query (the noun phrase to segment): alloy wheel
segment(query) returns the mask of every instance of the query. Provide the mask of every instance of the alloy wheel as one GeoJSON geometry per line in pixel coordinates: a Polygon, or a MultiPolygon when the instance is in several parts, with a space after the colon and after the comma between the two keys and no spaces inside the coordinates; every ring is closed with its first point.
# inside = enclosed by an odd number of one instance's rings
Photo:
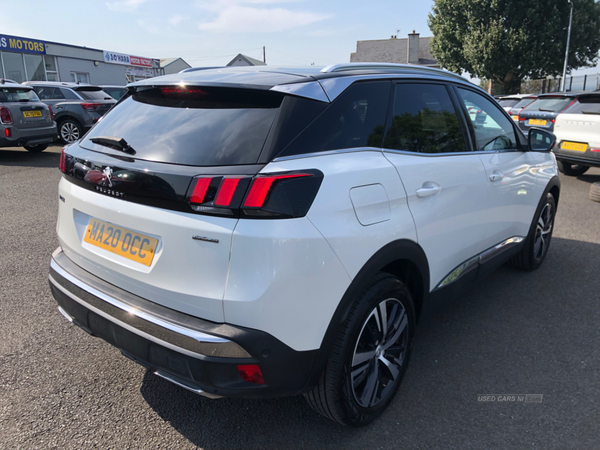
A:
{"type": "Polygon", "coordinates": [[[78,140],[80,136],[80,133],[77,125],[71,122],[64,122],[61,127],[61,138],[68,143],[72,143],[78,140]]]}
{"type": "Polygon", "coordinates": [[[361,330],[352,358],[350,374],[350,384],[356,402],[362,407],[366,408],[373,407],[384,399],[393,389],[395,383],[401,375],[408,349],[409,326],[407,313],[405,308],[399,300],[392,298],[383,301],[373,309],[367,318],[361,330]]]}
{"type": "Polygon", "coordinates": [[[534,256],[537,260],[541,260],[545,255],[549,247],[551,237],[551,233],[553,225],[554,213],[552,203],[546,203],[540,214],[536,227],[536,231],[534,245],[534,256]]]}

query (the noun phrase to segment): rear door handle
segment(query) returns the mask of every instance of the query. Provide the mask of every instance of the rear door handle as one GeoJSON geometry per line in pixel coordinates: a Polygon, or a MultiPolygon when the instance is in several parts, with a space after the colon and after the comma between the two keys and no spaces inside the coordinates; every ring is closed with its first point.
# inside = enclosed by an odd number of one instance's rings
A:
{"type": "Polygon", "coordinates": [[[416,190],[416,194],[418,198],[422,198],[436,195],[437,194],[441,191],[441,187],[437,183],[429,182],[425,182],[422,187],[416,190]]]}
{"type": "Polygon", "coordinates": [[[503,178],[503,174],[500,172],[496,170],[489,176],[490,181],[492,182],[501,181],[503,178]]]}

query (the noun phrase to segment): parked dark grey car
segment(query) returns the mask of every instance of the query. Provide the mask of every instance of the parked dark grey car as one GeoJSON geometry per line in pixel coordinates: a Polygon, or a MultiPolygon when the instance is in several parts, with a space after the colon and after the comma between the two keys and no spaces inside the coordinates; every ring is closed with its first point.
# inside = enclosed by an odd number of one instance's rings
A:
{"type": "Polygon", "coordinates": [[[518,122],[519,128],[523,131],[526,136],[529,132],[530,128],[534,127],[546,130],[551,132],[554,130],[554,126],[557,116],[567,108],[577,101],[577,98],[584,93],[580,92],[578,93],[560,93],[540,94],[537,99],[527,106],[522,109],[518,116],[518,122]]]}
{"type": "Polygon", "coordinates": [[[25,85],[32,86],[41,101],[51,106],[54,112],[60,138],[67,143],[75,142],[85,134],[117,101],[107,94],[98,86],[61,82],[26,82],[25,85]]]}
{"type": "Polygon", "coordinates": [[[49,106],[41,102],[31,87],[23,85],[3,79],[0,79],[0,147],[24,146],[30,152],[40,152],[46,149],[49,143],[57,138],[57,128],[52,116],[52,112],[49,106]]]}

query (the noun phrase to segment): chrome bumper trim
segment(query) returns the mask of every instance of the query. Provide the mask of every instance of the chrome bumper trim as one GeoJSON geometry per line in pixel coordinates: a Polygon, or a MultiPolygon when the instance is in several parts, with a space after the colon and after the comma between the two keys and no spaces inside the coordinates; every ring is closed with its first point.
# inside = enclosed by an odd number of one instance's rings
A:
{"type": "Polygon", "coordinates": [[[154,372],[154,376],[155,375],[168,381],[176,385],[201,396],[212,399],[218,399],[224,397],[214,394],[208,393],[200,389],[194,388],[176,380],[170,375],[164,372],[158,370],[154,372]]]}
{"type": "Polygon", "coordinates": [[[229,358],[248,358],[252,356],[236,343],[227,339],[184,327],[126,304],[92,287],[73,276],[61,267],[53,258],[50,264],[51,269],[70,283],[94,297],[126,313],[125,318],[129,315],[136,317],[155,326],[177,335],[192,339],[198,349],[205,348],[206,352],[193,351],[171,343],[139,329],[105,312],[74,294],[60,284],[49,274],[48,276],[50,283],[64,294],[85,307],[108,320],[140,336],[173,350],[195,358],[207,356],[229,358]]]}

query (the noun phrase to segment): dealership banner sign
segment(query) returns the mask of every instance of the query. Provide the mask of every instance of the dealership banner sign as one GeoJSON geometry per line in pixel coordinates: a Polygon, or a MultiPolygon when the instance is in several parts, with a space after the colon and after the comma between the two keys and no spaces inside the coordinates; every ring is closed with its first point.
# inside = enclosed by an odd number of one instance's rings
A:
{"type": "Polygon", "coordinates": [[[42,41],[6,35],[0,35],[0,51],[8,51],[33,54],[46,54],[46,50],[45,43],[42,41]]]}
{"type": "Polygon", "coordinates": [[[131,66],[152,67],[152,60],[148,58],[144,58],[113,52],[104,51],[104,60],[106,63],[126,65],[131,66]]]}

